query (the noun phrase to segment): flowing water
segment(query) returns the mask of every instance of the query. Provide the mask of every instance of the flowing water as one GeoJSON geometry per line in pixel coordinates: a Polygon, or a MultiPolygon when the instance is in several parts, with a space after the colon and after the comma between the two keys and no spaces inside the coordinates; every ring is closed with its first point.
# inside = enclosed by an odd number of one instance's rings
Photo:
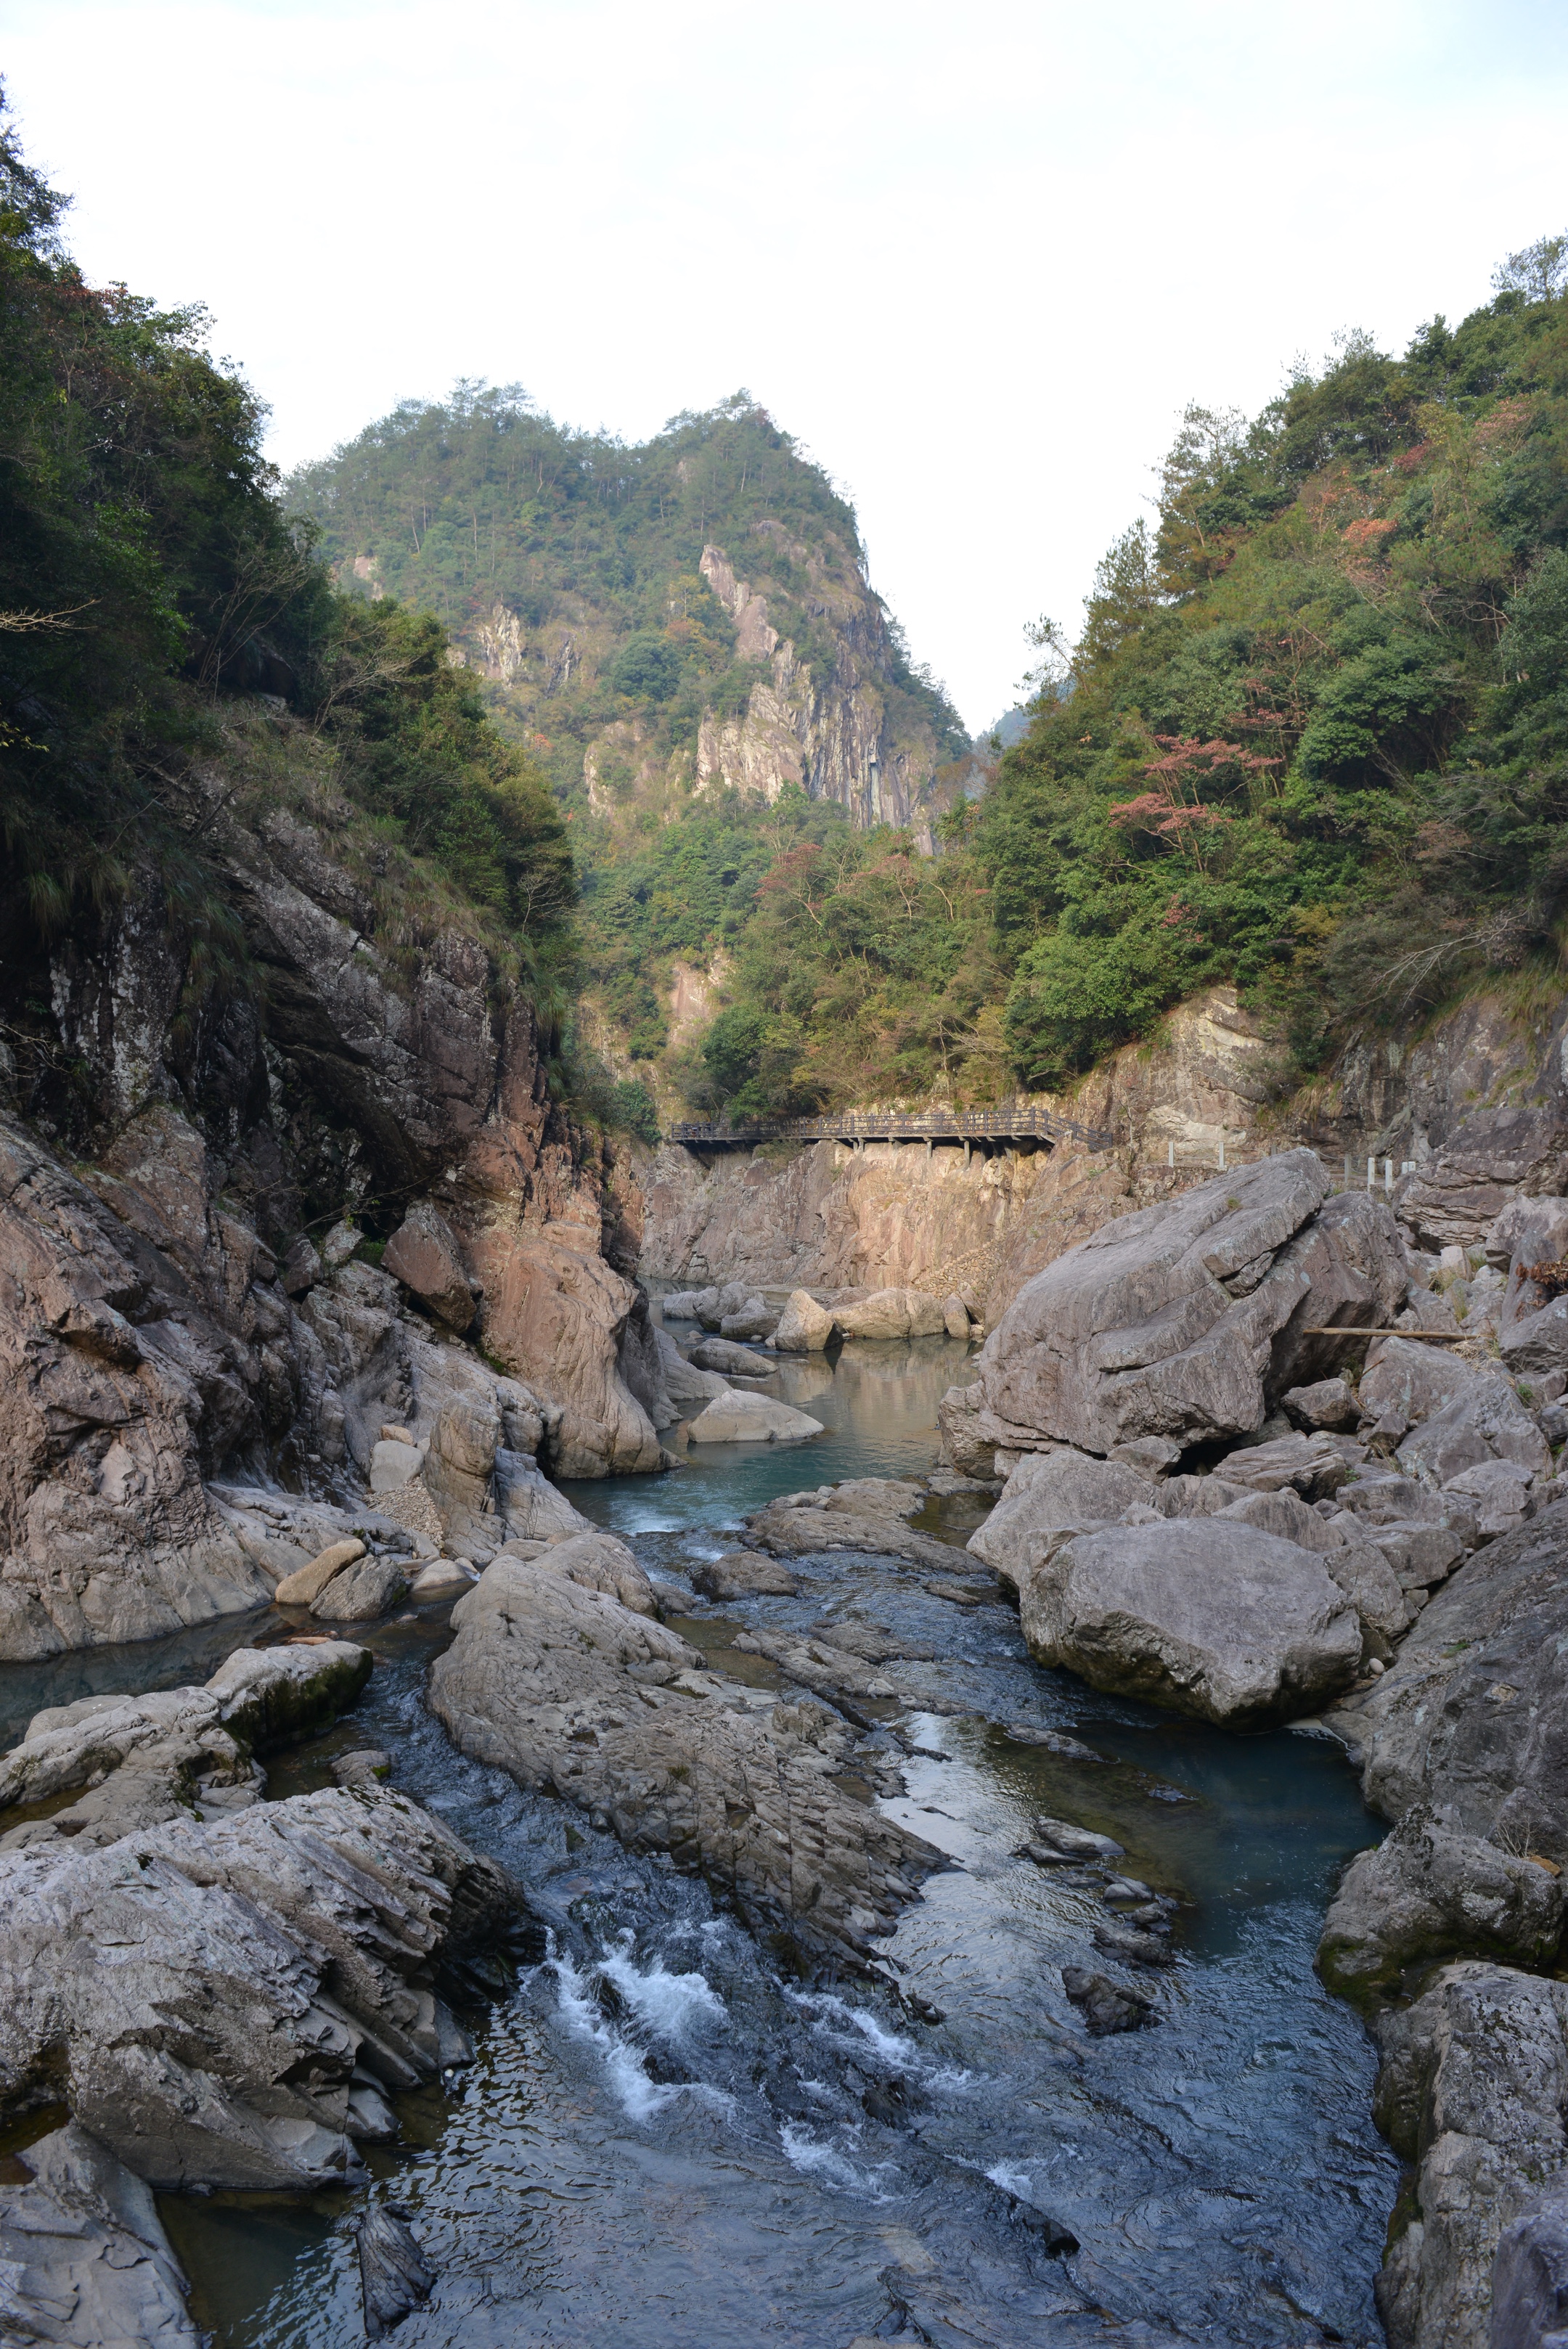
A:
{"type": "MultiPolygon", "coordinates": [[[[368,2151],[372,2192],[407,2209],[441,2281],[396,2336],[405,2349],[549,2344],[647,2349],[840,2349],[872,2338],[962,2345],[1188,2340],[1245,2345],[1379,2342],[1370,2292],[1397,2174],[1367,2115],[1373,2061],[1357,2022],[1315,1983],[1310,1958],[1334,1871],[1377,1832],[1337,1747],[1299,1733],[1236,1737],[1106,1697],[1029,1661],[1009,1608],[948,1604],[910,1567],[844,1557],[801,1563],[799,1597],[692,1607],[676,1628],[753,1680],[771,1669],[729,1646],[743,1625],[803,1628],[844,1615],[918,1636],[933,1659],[887,1667],[903,1693],[880,1731],[887,1808],[951,1858],[883,1945],[910,2004],[873,1982],[815,1974],[787,1940],[760,1945],[711,1891],[454,1754],[421,1701],[427,1665],[449,1636],[441,1609],[369,1634],[379,1665],[358,1710],[327,1739],[274,1762],[275,1795],[326,1783],[333,1754],[374,1741],[395,1754],[394,1780],[518,1876],[548,1930],[519,1944],[504,1993],[473,2016],[474,2064],[400,2102],[401,2142],[368,2151]],[[1062,1965],[1096,1965],[1097,1880],[1012,1856],[1040,1810],[1115,1835],[1130,1872],[1181,1902],[1156,2028],[1093,2041],[1063,1993],[1062,1965]],[[1102,1758],[1064,1761],[1008,1730],[1067,1730],[1102,1758]]],[[[940,1340],[846,1348],[840,1361],[785,1366],[784,1392],[825,1424],[808,1446],[711,1447],[674,1476],[572,1487],[572,1498],[669,1582],[734,1544],[741,1517],[774,1495],[846,1475],[921,1471],[934,1463],[934,1406],[966,1350],[940,1340]]],[[[329,2349],[363,2336],[350,2219],[361,2197],[338,2191],[304,2199],[162,2198],[200,2321],[234,2349],[329,2349]]],[[[3,1677],[0,1724],[93,1688],[167,1686],[204,1674],[238,1640],[233,1622],[211,1634],[3,1677]]]]}

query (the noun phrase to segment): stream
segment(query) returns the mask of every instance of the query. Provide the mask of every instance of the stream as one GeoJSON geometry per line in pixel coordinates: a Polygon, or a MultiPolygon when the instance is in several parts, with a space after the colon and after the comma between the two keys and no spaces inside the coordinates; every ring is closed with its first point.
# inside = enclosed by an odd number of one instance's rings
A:
{"type": "MultiPolygon", "coordinates": [[[[913,2006],[869,1979],[821,1977],[785,1937],[759,1943],[711,1890],[456,1754],[422,1702],[427,1666],[450,1636],[443,1607],[362,1633],[378,1663],[360,1706],[326,1738],[272,1760],[275,1796],[327,1784],[333,1756],[374,1743],[394,1754],[393,1782],[514,1872],[547,1930],[520,1934],[492,2006],[462,2017],[476,2044],[473,2065],[400,2101],[400,2143],[365,2148],[373,2193],[407,2210],[440,2282],[395,2334],[402,2349],[543,2344],[647,2349],[843,2349],[876,2339],[966,2346],[1193,2340],[1255,2348],[1383,2339],[1370,2296],[1398,2173],[1368,2114],[1374,2060],[1356,2017],[1316,1984],[1311,1957],[1334,1872],[1379,1833],[1337,1745],[1299,1732],[1239,1737],[1108,1697],[1030,1662],[1012,1609],[995,1599],[964,1609],[927,1592],[919,1568],[843,1556],[799,1562],[800,1595],[710,1605],[694,1597],[673,1628],[751,1681],[778,1682],[772,1667],[730,1645],[746,1625],[800,1630],[844,1616],[914,1635],[931,1659],[886,1665],[900,1701],[879,1705],[885,1807],[951,1859],[881,1945],[913,2006]],[[1153,2029],[1093,2040],[1062,1990],[1062,1965],[1105,1966],[1089,1936],[1106,1914],[1094,1877],[1012,1857],[1042,1810],[1116,1837],[1127,1871],[1178,1899],[1175,1969],[1151,1980],[1161,2018],[1153,2029]],[[1066,1731],[1101,1758],[1065,1760],[1009,1731],[1066,1731]]],[[[654,1578],[683,1587],[692,1564],[736,1547],[741,1518],[775,1495],[848,1476],[925,1472],[936,1464],[935,1402],[968,1358],[961,1343],[939,1338],[781,1365],[780,1392],[825,1423],[810,1444],[708,1447],[675,1475],[566,1487],[583,1513],[628,1539],[654,1578]]],[[[228,2194],[160,2198],[165,2225],[192,2282],[192,2313],[229,2349],[335,2349],[363,2335],[350,2217],[365,2189],[291,2199],[228,2194]]],[[[177,1640],[0,1672],[0,1730],[8,1743],[37,1707],[105,1689],[165,1687],[204,1677],[247,1633],[232,1620],[177,1640]]],[[[960,1544],[978,1516],[962,1498],[933,1509],[926,1526],[960,1544]]]]}

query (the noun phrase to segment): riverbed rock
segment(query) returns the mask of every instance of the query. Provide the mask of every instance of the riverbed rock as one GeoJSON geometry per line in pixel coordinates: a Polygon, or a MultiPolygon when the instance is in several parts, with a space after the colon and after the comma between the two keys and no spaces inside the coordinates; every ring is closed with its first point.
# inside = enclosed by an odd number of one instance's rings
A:
{"type": "Polygon", "coordinates": [[[880,1340],[917,1338],[946,1333],[942,1301],[913,1288],[888,1288],[872,1292],[855,1303],[836,1306],[834,1318],[845,1337],[880,1340]]]}
{"type": "Polygon", "coordinates": [[[22,2154],[9,2157],[10,2178],[0,2184],[0,2339],[11,2344],[56,2344],[63,2349],[199,2349],[203,2338],[185,2306],[189,2287],[160,2220],[151,2190],[88,2132],[72,2124],[29,2143],[22,2154]]]}
{"type": "Polygon", "coordinates": [[[1251,1526],[1215,1518],[1114,1527],[1076,1536],[1032,1573],[1021,1594],[1023,1635],[1038,1661],[1075,1671],[1094,1686],[1241,1728],[1307,1713],[1349,1685],[1362,1653],[1362,1630],[1356,1615],[1318,1557],[1251,1526]]]}
{"type": "Polygon", "coordinates": [[[325,1547],[304,1568],[278,1582],[273,1595],[277,1604],[312,1606],[333,1578],[366,1555],[366,1544],[357,1537],[349,1537],[325,1547]]]}
{"type": "Polygon", "coordinates": [[[462,2056],[465,2043],[433,1992],[435,1966],[501,1925],[516,1899],[503,1873],[400,1795],[369,1784],[262,1805],[219,1822],[172,1821],[94,1851],[53,1845],[0,1855],[0,1995],[8,2026],[0,2042],[0,2112],[53,2095],[134,2174],[154,2185],[301,2191],[355,2175],[349,2091],[357,2065],[389,2089],[417,2086],[462,2056]]]}
{"type": "Polygon", "coordinates": [[[22,1741],[0,1758],[0,1829],[11,1806],[39,1804],[80,1788],[78,1803],[0,1834],[0,1850],[52,1843],[84,1849],[114,1842],[122,1835],[187,1813],[216,1815],[257,1801],[265,1784],[254,1754],[324,1730],[357,1700],[372,1669],[369,1652],[348,1642],[323,1640],[304,1645],[236,1651],[204,1686],[132,1696],[98,1696],[38,1713],[22,1741]]]}
{"type": "Polygon", "coordinates": [[[1551,1965],[1564,1924],[1563,1886],[1548,1867],[1448,1826],[1427,1805],[1407,1810],[1382,1843],[1352,1860],[1329,1909],[1318,1947],[1318,1970],[1330,1989],[1362,2007],[1397,1996],[1409,1970],[1427,1969],[1440,1959],[1475,1955],[1535,1970],[1551,1965]]]}
{"type": "Polygon", "coordinates": [[[1146,2027],[1159,2020],[1153,1997],[1096,1969],[1066,1966],[1060,1970],[1066,1995],[1082,2014],[1089,2034],[1097,2038],[1146,2027]]]}
{"type": "Polygon", "coordinates": [[[797,1288],[789,1296],[774,1334],[774,1346],[779,1352],[798,1353],[820,1352],[826,1348],[835,1327],[833,1315],[805,1290],[797,1288]]]}
{"type": "Polygon", "coordinates": [[[383,2202],[371,2202],[356,2222],[366,2333],[369,2340],[381,2340],[428,2298],[437,2280],[407,2221],[407,2217],[383,2202]]]}
{"type": "Polygon", "coordinates": [[[1305,1272],[1275,1268],[1275,1258],[1325,1200],[1329,1180],[1314,1153],[1298,1149],[1235,1171],[1172,1201],[1110,1222],[1026,1283],[980,1353],[979,1367],[986,1410],[981,1430],[997,1443],[1029,1449],[1057,1441],[1105,1455],[1116,1444],[1154,1433],[1183,1444],[1254,1431],[1264,1417],[1264,1385],[1275,1337],[1310,1291],[1305,1272]]]}
{"type": "Polygon", "coordinates": [[[925,1498],[921,1487],[897,1480],[857,1479],[838,1486],[782,1496],[747,1521],[747,1533],[758,1547],[781,1557],[825,1554],[841,1550],[906,1558],[926,1566],[951,1569],[961,1553],[932,1536],[915,1531],[906,1521],[925,1498]]]}
{"type": "Polygon", "coordinates": [[[535,1458],[498,1447],[495,1468],[495,1491],[503,1539],[545,1540],[557,1534],[591,1530],[591,1523],[541,1472],[535,1458]]]}
{"type": "Polygon", "coordinates": [[[365,1557],[331,1579],[309,1609],[316,1619],[331,1622],[373,1622],[389,1612],[408,1595],[410,1582],[402,1564],[394,1557],[365,1557]]]}
{"type": "Polygon", "coordinates": [[[1512,1461],[1532,1476],[1551,1475],[1550,1446],[1505,1376],[1485,1373],[1475,1375],[1423,1420],[1399,1445],[1397,1457],[1403,1471],[1436,1487],[1447,1487],[1466,1469],[1495,1460],[1512,1461]]]}
{"type": "Polygon", "coordinates": [[[1043,1563],[1054,1536],[1096,1523],[1118,1519],[1127,1508],[1151,1500],[1150,1480],[1128,1465],[1064,1448],[1045,1454],[1030,1454],[1012,1471],[992,1512],[968,1541],[968,1548],[1020,1592],[1035,1568],[1043,1563]]]}
{"type": "Polygon", "coordinates": [[[535,1789],[547,1786],[581,1810],[604,1818],[631,1848],[662,1850],[730,1885],[760,1914],[794,1919],[796,1931],[852,1945],[889,1924],[922,1877],[941,1863],[930,1848],[868,1807],[845,1800],[824,1773],[839,1731],[815,1708],[773,1705],[755,1712],[742,1692],[701,1671],[699,1653],[663,1627],[528,1563],[500,1559],[452,1612],[457,1640],[431,1668],[431,1703],[462,1750],[535,1789]]]}
{"type": "Polygon", "coordinates": [[[739,1310],[723,1316],[721,1319],[719,1336],[723,1340],[732,1341],[766,1339],[775,1332],[779,1316],[759,1295],[748,1299],[739,1310]]]}
{"type": "Polygon", "coordinates": [[[700,1370],[718,1373],[726,1379],[734,1376],[751,1379],[763,1378],[775,1373],[777,1365],[748,1347],[727,1339],[707,1337],[692,1349],[691,1361],[700,1370]]]}
{"type": "Polygon", "coordinates": [[[690,1440],[694,1444],[768,1441],[802,1442],[824,1432],[822,1423],[769,1396],[732,1391],[710,1402],[689,1424],[690,1440]]]}
{"type": "Polygon", "coordinates": [[[421,1472],[426,1455],[426,1447],[409,1440],[383,1438],[373,1446],[369,1473],[369,1490],[373,1495],[393,1491],[421,1472]]]}
{"type": "Polygon", "coordinates": [[[709,1599],[719,1601],[761,1595],[794,1596],[799,1587],[795,1576],[780,1560],[746,1551],[736,1551],[714,1560],[699,1561],[691,1569],[690,1578],[694,1588],[709,1599]]]}
{"type": "Polygon", "coordinates": [[[996,1440],[981,1433],[985,1393],[978,1381],[967,1387],[949,1387],[938,1404],[938,1418],[942,1438],[942,1456],[958,1474],[990,1481],[995,1474],[996,1440]]]}
{"type": "Polygon", "coordinates": [[[853,1697],[889,1698],[897,1694],[896,1686],[866,1660],[850,1651],[836,1646],[828,1636],[782,1631],[755,1627],[737,1635],[733,1644],[740,1652],[762,1655],[778,1666],[793,1682],[834,1700],[846,1694],[853,1697]]]}
{"type": "Polygon", "coordinates": [[[411,1206],[384,1248],[382,1265],[446,1325],[462,1334],[475,1319],[476,1303],[462,1265],[457,1239],[446,1219],[427,1201],[411,1206]]]}
{"type": "MultiPolygon", "coordinates": [[[[661,1329],[656,1336],[659,1381],[672,1409],[679,1414],[701,1410],[709,1401],[728,1391],[728,1382],[721,1372],[702,1368],[682,1355],[674,1343],[661,1329]]],[[[753,1357],[761,1370],[761,1357],[753,1357]]]]}
{"type": "MultiPolygon", "coordinates": [[[[1375,2102],[1376,2117],[1397,2152],[1415,2168],[1414,2190],[1399,2206],[1376,2297],[1391,2349],[1503,2349],[1495,2290],[1509,2271],[1498,2256],[1505,2232],[1527,2219],[1564,2185],[1563,2110],[1568,2107],[1568,1985],[1476,1960],[1445,1966],[1414,2005],[1386,2013],[1376,2029],[1382,2058],[1375,2102]]],[[[1522,2334],[1547,2349],[1553,2336],[1522,2334]]]]}
{"type": "Polygon", "coordinates": [[[1426,1421],[1457,1396],[1470,1389],[1482,1374],[1472,1363],[1460,1359],[1451,1349],[1391,1336],[1370,1347],[1358,1392],[1362,1416],[1374,1421],[1402,1420],[1407,1427],[1426,1421]]]}

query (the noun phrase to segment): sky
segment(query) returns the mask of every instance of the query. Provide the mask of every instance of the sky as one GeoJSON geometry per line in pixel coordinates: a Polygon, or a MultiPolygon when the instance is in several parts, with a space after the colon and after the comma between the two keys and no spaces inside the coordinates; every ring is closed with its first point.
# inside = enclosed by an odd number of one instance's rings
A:
{"type": "Polygon", "coordinates": [[[1502,255],[1568,224],[1568,6],[1544,0],[1316,0],[1309,9],[1229,0],[794,1],[787,10],[684,0],[471,0],[461,9],[391,0],[0,0],[0,61],[31,160],[76,197],[68,237],[88,276],[212,310],[214,350],[236,360],[272,409],[270,450],[282,467],[324,453],[406,398],[440,398],[460,376],[521,385],[559,419],[638,440],[745,385],[855,501],[877,587],[974,729],[1012,703],[1031,658],[1024,626],[1044,613],[1075,634],[1098,555],[1147,506],[1187,399],[1256,411],[1301,355],[1315,365],[1346,327],[1396,348],[1436,310],[1456,318],[1485,299],[1502,255]]]}

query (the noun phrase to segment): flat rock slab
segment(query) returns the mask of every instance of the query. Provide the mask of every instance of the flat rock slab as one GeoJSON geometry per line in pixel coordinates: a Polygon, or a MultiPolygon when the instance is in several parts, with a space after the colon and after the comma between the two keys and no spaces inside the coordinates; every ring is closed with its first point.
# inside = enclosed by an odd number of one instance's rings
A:
{"type": "Polygon", "coordinates": [[[837,1792],[824,1766],[846,1749],[843,1725],[812,1703],[751,1708],[743,1692],[701,1672],[699,1652],[660,1625],[548,1573],[541,1563],[498,1559],[452,1613],[457,1640],[431,1668],[430,1703],[464,1752],[604,1821],[630,1848],[668,1850],[681,1863],[731,1885],[754,1911],[797,1920],[795,1930],[825,1942],[858,1947],[867,1933],[887,1930],[926,1874],[946,1863],[918,1837],[837,1792]]]}
{"type": "Polygon", "coordinates": [[[691,1568],[690,1578],[694,1588],[711,1600],[724,1600],[760,1595],[794,1596],[800,1587],[794,1575],[781,1561],[750,1552],[732,1552],[718,1559],[699,1562],[691,1568]]]}
{"type": "Polygon", "coordinates": [[[1242,1726],[1311,1713],[1350,1684],[1363,1651],[1360,1619],[1318,1557],[1251,1526],[1213,1518],[1104,1529],[1070,1539],[1027,1583],[1022,1594],[1022,1625],[1031,1651],[1040,1661],[1074,1670],[1096,1688],[1138,1697],[1221,1723],[1242,1726]]]}
{"type": "Polygon", "coordinates": [[[689,1439],[694,1444],[749,1442],[803,1441],[823,1433],[822,1423],[766,1395],[731,1392],[709,1403],[689,1425],[689,1439]]]}

